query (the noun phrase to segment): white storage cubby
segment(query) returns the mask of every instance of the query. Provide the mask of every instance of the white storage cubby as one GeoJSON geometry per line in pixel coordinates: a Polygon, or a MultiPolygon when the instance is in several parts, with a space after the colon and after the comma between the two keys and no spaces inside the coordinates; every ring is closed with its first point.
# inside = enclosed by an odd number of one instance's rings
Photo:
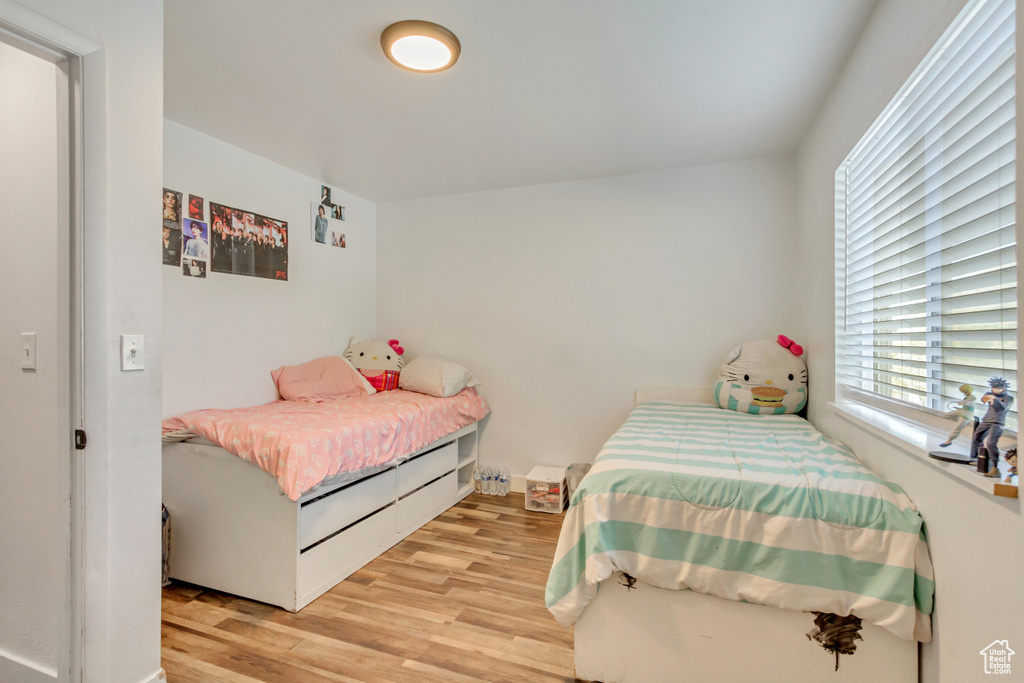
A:
{"type": "Polygon", "coordinates": [[[525,506],[527,510],[557,514],[563,511],[568,500],[567,495],[564,468],[539,466],[535,466],[526,477],[526,485],[525,506]]]}
{"type": "Polygon", "coordinates": [[[460,437],[457,442],[458,448],[457,480],[459,501],[474,492],[473,473],[478,463],[478,432],[474,427],[472,431],[460,437]]]}

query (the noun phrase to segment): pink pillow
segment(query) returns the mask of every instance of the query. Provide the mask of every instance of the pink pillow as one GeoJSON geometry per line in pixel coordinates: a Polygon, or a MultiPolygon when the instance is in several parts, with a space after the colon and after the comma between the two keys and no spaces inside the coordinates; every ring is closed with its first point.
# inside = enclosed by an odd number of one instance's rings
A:
{"type": "Polygon", "coordinates": [[[271,373],[273,379],[282,398],[289,401],[300,401],[318,403],[327,400],[367,395],[373,391],[368,391],[365,381],[356,369],[344,359],[337,356],[328,356],[311,361],[301,365],[281,367],[271,373]]]}

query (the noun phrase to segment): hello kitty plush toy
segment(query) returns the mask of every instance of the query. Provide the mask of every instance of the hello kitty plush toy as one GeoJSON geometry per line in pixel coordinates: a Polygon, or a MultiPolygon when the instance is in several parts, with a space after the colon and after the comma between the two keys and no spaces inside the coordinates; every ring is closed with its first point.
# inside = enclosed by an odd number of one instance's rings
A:
{"type": "Polygon", "coordinates": [[[369,382],[378,391],[385,391],[399,388],[399,373],[406,363],[402,355],[404,351],[397,339],[392,339],[386,342],[379,340],[364,340],[358,337],[353,337],[348,348],[343,355],[369,382]]]}
{"type": "Polygon", "coordinates": [[[733,349],[721,367],[719,379],[714,388],[714,397],[719,407],[740,412],[754,414],[774,414],[797,413],[807,404],[807,371],[805,362],[801,357],[804,351],[802,347],[781,334],[776,340],[758,340],[747,342],[733,349]]]}

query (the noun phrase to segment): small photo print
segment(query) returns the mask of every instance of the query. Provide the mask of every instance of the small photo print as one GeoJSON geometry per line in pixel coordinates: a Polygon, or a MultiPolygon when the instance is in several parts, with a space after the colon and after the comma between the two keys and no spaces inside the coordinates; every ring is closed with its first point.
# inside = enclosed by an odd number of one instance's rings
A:
{"type": "Polygon", "coordinates": [[[182,274],[185,276],[199,278],[206,278],[207,268],[207,261],[194,258],[186,257],[182,259],[182,274]]]}
{"type": "Polygon", "coordinates": [[[208,259],[210,254],[209,245],[209,236],[207,224],[198,220],[185,219],[183,233],[183,258],[188,259],[208,259]]]}
{"type": "Polygon", "coordinates": [[[323,204],[311,204],[311,235],[314,242],[321,244],[326,244],[328,228],[328,217],[330,207],[323,204]]]}
{"type": "Polygon", "coordinates": [[[335,232],[331,231],[331,245],[335,247],[346,248],[345,234],[335,232]]]}
{"type": "Polygon", "coordinates": [[[179,266],[181,259],[181,252],[182,244],[181,231],[175,224],[168,221],[164,221],[162,232],[162,261],[164,265],[179,266]]]}
{"type": "Polygon", "coordinates": [[[174,224],[180,229],[182,218],[182,194],[183,193],[165,188],[163,190],[163,220],[165,224],[170,223],[174,224]]]}
{"type": "Polygon", "coordinates": [[[202,221],[205,220],[204,202],[204,198],[189,194],[188,213],[189,218],[202,221]]]}
{"type": "Polygon", "coordinates": [[[340,205],[333,205],[332,210],[332,218],[343,221],[345,220],[344,215],[345,208],[340,205]]]}
{"type": "Polygon", "coordinates": [[[322,193],[320,203],[323,205],[330,207],[331,205],[331,189],[327,186],[322,186],[322,193]]]}

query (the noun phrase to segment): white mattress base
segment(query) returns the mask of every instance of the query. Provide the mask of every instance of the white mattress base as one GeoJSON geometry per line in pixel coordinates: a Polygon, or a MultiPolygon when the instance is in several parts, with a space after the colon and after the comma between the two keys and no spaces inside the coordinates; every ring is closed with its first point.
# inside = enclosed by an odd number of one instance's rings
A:
{"type": "Polygon", "coordinates": [[[835,657],[805,635],[813,626],[813,614],[732,601],[688,591],[663,590],[637,582],[632,590],[625,587],[618,573],[600,585],[598,593],[575,624],[575,663],[577,679],[607,683],[730,683],[736,681],[757,681],[761,683],[798,683],[806,681],[916,683],[918,676],[918,643],[899,639],[875,625],[864,625],[855,655],[840,655],[839,671],[835,671],[835,657]]]}

